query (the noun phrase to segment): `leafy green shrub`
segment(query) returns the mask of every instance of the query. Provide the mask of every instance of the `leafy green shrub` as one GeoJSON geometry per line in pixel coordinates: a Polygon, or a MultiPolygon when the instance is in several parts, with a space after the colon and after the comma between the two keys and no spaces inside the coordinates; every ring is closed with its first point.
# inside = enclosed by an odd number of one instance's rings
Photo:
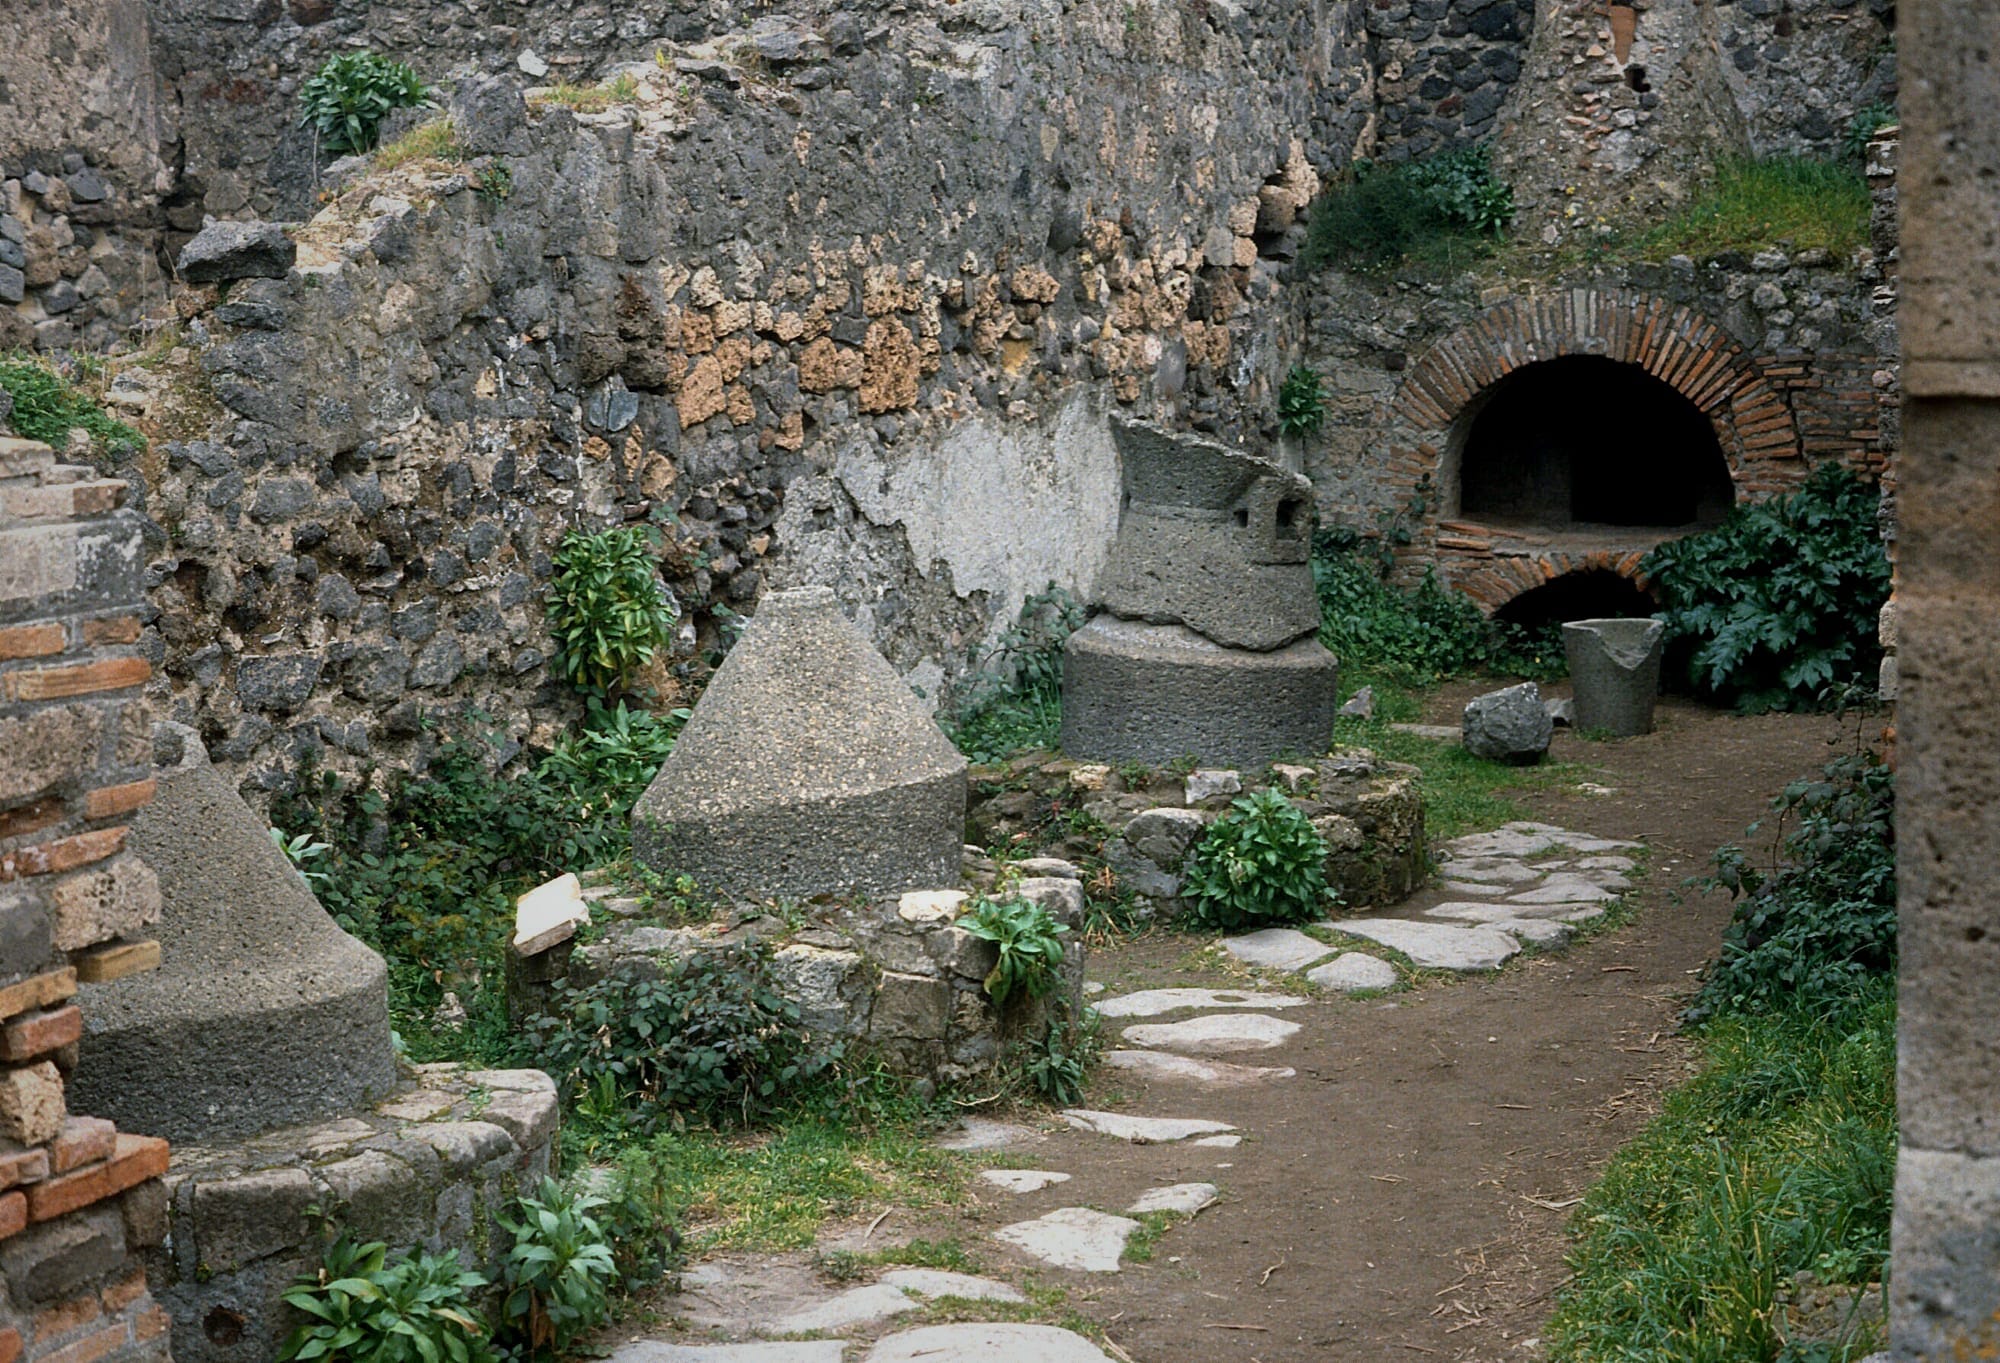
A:
{"type": "Polygon", "coordinates": [[[984,981],[985,992],[998,1008],[1018,991],[1030,997],[1041,997],[1058,986],[1065,952],[1061,937],[1068,932],[1068,926],[1055,920],[1046,908],[1017,896],[998,898],[981,897],[954,924],[970,935],[997,945],[997,962],[984,981]]]}
{"type": "Polygon", "coordinates": [[[663,716],[643,709],[630,710],[622,700],[608,708],[597,695],[587,699],[584,726],[557,744],[538,769],[538,775],[565,788],[581,810],[599,812],[613,819],[623,819],[660,769],[692,711],[679,708],[663,716]]]}
{"type": "Polygon", "coordinates": [[[642,1130],[654,1129],[664,1116],[691,1117],[720,1125],[752,1122],[777,1112],[830,1070],[839,1055],[838,1047],[822,1047],[803,1025],[798,1007],[777,992],[763,958],[746,948],[720,948],[682,957],[664,966],[658,979],[624,971],[583,986],[559,989],[551,1010],[526,1025],[526,1042],[537,1066],[554,1075],[568,1097],[605,1088],[615,1093],[632,1123],[642,1130]]]}
{"type": "Polygon", "coordinates": [[[592,533],[571,530],[555,554],[555,574],[547,598],[548,623],[555,641],[561,672],[572,684],[583,690],[606,690],[623,685],[634,669],[647,663],[670,641],[677,616],[656,575],[653,531],[645,526],[623,526],[592,533]]]}
{"type": "Polygon", "coordinates": [[[311,1318],[289,1337],[279,1353],[280,1363],[314,1360],[318,1363],[496,1363],[485,1322],[471,1301],[471,1294],[487,1284],[483,1276],[460,1267],[455,1250],[439,1255],[419,1253],[388,1261],[386,1245],[377,1241],[357,1246],[343,1234],[325,1249],[320,1274],[300,1280],[282,1295],[285,1302],[311,1318]]]}
{"type": "Polygon", "coordinates": [[[1336,264],[1364,267],[1385,266],[1415,253],[1445,264],[1459,263],[1483,252],[1491,241],[1503,235],[1515,216],[1512,189],[1494,175],[1486,145],[1468,145],[1416,160],[1392,163],[1358,162],[1323,194],[1312,210],[1299,263],[1310,269],[1336,264]]]}
{"type": "Polygon", "coordinates": [[[1332,528],[1315,535],[1312,567],[1322,613],[1320,639],[1349,671],[1377,675],[1401,685],[1424,686],[1457,673],[1481,671],[1546,680],[1563,676],[1567,670],[1557,625],[1537,631],[1484,617],[1470,599],[1445,587],[1429,571],[1414,589],[1399,588],[1385,579],[1386,562],[1355,531],[1332,528]]]}
{"type": "Polygon", "coordinates": [[[1320,375],[1304,365],[1294,365],[1289,370],[1280,386],[1277,398],[1277,409],[1280,432],[1287,437],[1308,436],[1316,433],[1322,428],[1325,417],[1325,400],[1320,375]]]}
{"type": "Polygon", "coordinates": [[[1725,847],[1716,852],[1709,887],[1726,889],[1739,900],[1719,959],[1706,978],[1690,1015],[1839,1008],[1870,980],[1893,976],[1897,964],[1897,931],[1893,772],[1874,755],[1865,753],[1836,759],[1817,778],[1793,782],[1773,804],[1781,823],[1776,865],[1768,874],[1754,869],[1740,847],[1725,847]]]}
{"type": "Polygon", "coordinates": [[[617,1278],[612,1249],[594,1212],[607,1205],[604,1199],[566,1187],[545,1176],[535,1197],[518,1197],[512,1214],[496,1218],[514,1238],[502,1269],[502,1318],[505,1328],[520,1340],[532,1358],[565,1353],[578,1335],[599,1323],[609,1311],[609,1290],[617,1278]]]}
{"type": "Polygon", "coordinates": [[[1871,683],[1879,657],[1876,620],[1889,589],[1889,568],[1877,528],[1877,486],[1836,464],[1824,464],[1793,494],[1735,508],[1719,528],[1661,545],[1642,561],[1665,622],[1670,666],[1677,666],[1699,692],[1746,711],[1812,708],[1829,688],[1871,683]]]}
{"type": "Polygon", "coordinates": [[[1232,800],[1231,809],[1216,819],[1193,849],[1186,864],[1183,897],[1190,903],[1190,916],[1203,927],[1227,931],[1311,921],[1323,910],[1328,895],[1323,864],[1329,848],[1303,811],[1275,789],[1266,789],[1232,800]]]}
{"type": "Polygon", "coordinates": [[[24,354],[0,354],[0,387],[10,395],[14,405],[6,420],[22,438],[44,442],[60,452],[65,449],[72,429],[84,429],[99,451],[144,446],[144,437],[132,427],[109,416],[101,405],[41,360],[24,354]]]}
{"type": "Polygon", "coordinates": [[[322,151],[332,156],[362,153],[374,148],[381,122],[394,109],[424,107],[429,104],[429,91],[411,67],[366,50],[333,56],[301,88],[302,125],[316,131],[322,151]]]}
{"type": "Polygon", "coordinates": [[[1024,749],[1055,746],[1060,727],[1063,648],[1069,636],[1085,622],[1085,610],[1072,594],[1051,583],[1043,592],[1027,596],[1015,621],[1004,633],[980,674],[964,686],[954,714],[943,725],[963,753],[974,763],[996,762],[1024,749]]]}
{"type": "Polygon", "coordinates": [[[625,1149],[609,1177],[599,1190],[604,1202],[595,1215],[612,1247],[617,1290],[628,1293],[656,1282],[679,1261],[682,1238],[677,1226],[677,1206],[674,1191],[661,1166],[641,1149],[625,1149]]]}
{"type": "Polygon", "coordinates": [[[1784,242],[1791,252],[1822,248],[1843,259],[1867,241],[1871,201],[1867,184],[1854,164],[1795,157],[1777,157],[1760,160],[1733,160],[1719,166],[1714,180],[1686,206],[1642,234],[1634,245],[1645,259],[1685,253],[1701,260],[1732,252],[1754,252],[1784,242]]]}

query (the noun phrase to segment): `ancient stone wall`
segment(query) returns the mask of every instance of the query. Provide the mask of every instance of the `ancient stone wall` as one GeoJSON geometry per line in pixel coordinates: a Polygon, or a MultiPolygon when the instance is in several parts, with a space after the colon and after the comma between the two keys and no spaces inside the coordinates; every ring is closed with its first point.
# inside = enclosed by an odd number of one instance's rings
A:
{"type": "Polygon", "coordinates": [[[75,1066],[84,1021],[72,1000],[79,981],[112,981],[157,964],[160,950],[146,935],[161,906],[153,872],[123,848],[131,815],[151,798],[149,716],[141,691],[150,666],[133,648],[139,633],[139,530],[136,517],[119,509],[124,486],[59,463],[47,446],[0,436],[0,1358],[165,1363],[168,1319],[150,1295],[137,1256],[166,1234],[165,1141],[119,1132],[107,1121],[67,1113],[64,1075],[75,1066]]]}
{"type": "Polygon", "coordinates": [[[1376,108],[1373,150],[1384,159],[1399,160],[1462,143],[1482,140],[1493,131],[1503,101],[1518,79],[1534,17],[1534,0],[1479,0],[1469,4],[1435,0],[1389,0],[1364,7],[1376,108]]]}
{"type": "Polygon", "coordinates": [[[633,101],[586,113],[476,83],[454,104],[455,157],[357,181],[297,236],[298,266],[283,279],[243,279],[188,300],[187,347],[157,367],[128,369],[111,396],[163,434],[147,467],[156,650],[170,712],[197,725],[218,762],[286,766],[306,747],[348,762],[405,752],[425,711],[470,702],[550,738],[568,717],[548,679],[539,602],[564,527],[650,517],[663,527],[671,584],[705,641],[721,608],[747,609],[764,583],[832,582],[889,658],[930,695],[1034,590],[1087,587],[1116,522],[1116,470],[1102,411],[1117,404],[1259,439],[1286,351],[1277,275],[1317,181],[1302,135],[1311,126],[1359,131],[1352,46],[1338,8],[1286,7],[1270,16],[1152,12],[1099,2],[985,31],[966,18],[869,33],[853,22],[797,35],[797,59],[757,57],[748,37],[721,58],[633,66],[633,101]]]}

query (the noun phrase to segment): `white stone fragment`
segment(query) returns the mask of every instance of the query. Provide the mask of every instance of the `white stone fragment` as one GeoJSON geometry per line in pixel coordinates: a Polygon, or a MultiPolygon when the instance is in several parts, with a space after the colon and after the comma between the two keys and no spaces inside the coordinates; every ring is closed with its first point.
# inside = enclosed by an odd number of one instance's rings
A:
{"type": "Polygon", "coordinates": [[[1093,1132],[1137,1144],[1161,1144],[1177,1142],[1194,1136],[1232,1132],[1235,1128],[1229,1123],[1206,1119],[1153,1117],[1080,1109],[1065,1109],[1061,1115],[1075,1129],[1093,1132]]]}
{"type": "Polygon", "coordinates": [[[565,873],[523,894],[517,899],[513,950],[522,957],[537,955],[574,936],[577,927],[590,921],[589,906],[584,897],[579,879],[574,873],[565,873]]]}
{"type": "Polygon", "coordinates": [[[1128,1070],[1154,1081],[1185,1081],[1208,1087],[1229,1087],[1249,1083],[1295,1077],[1296,1071],[1291,1067],[1270,1067],[1239,1065],[1221,1061],[1203,1060],[1162,1051],[1115,1049],[1101,1055],[1101,1063],[1109,1068],[1128,1070]]]}
{"type": "Polygon", "coordinates": [[[946,921],[956,918],[968,898],[966,891],[953,889],[913,891],[903,894],[898,901],[898,916],[906,922],[919,923],[946,921]]]}
{"type": "Polygon", "coordinates": [[[1281,1045],[1300,1030],[1300,1024],[1254,1013],[1209,1015],[1172,1023],[1134,1025],[1123,1029],[1122,1036],[1133,1045],[1199,1055],[1270,1049],[1281,1045]]]}
{"type": "Polygon", "coordinates": [[[1117,1272],[1126,1240],[1141,1227],[1138,1221],[1081,1207],[1065,1207],[1030,1221],[1009,1225],[993,1233],[995,1237],[1052,1266],[1086,1272],[1117,1272]]]}
{"type": "Polygon", "coordinates": [[[1189,1143],[1194,1146],[1214,1148],[1233,1148],[1240,1144],[1242,1138],[1240,1134],[1228,1134],[1199,1138],[1189,1143]]]}
{"type": "Polygon", "coordinates": [[[958,1299],[1019,1303],[1027,1300],[1020,1291],[1008,1284],[979,1276],[940,1270],[917,1268],[903,1268],[884,1273],[877,1283],[914,1296],[929,1299],[949,1297],[958,1299]]]}
{"type": "Polygon", "coordinates": [[[1196,1182],[1170,1185],[1147,1190],[1127,1208],[1127,1213],[1134,1216],[1157,1212],[1172,1212],[1187,1215],[1194,1215],[1217,1199],[1220,1191],[1215,1184],[1196,1182]]]}
{"type": "Polygon", "coordinates": [[[1046,1187],[1069,1181],[1072,1176],[1068,1173],[1040,1170],[1016,1170],[988,1169],[980,1172],[979,1176],[982,1181],[1007,1191],[1019,1194],[1031,1193],[1046,1187]]]}
{"type": "Polygon", "coordinates": [[[1306,972],[1306,981],[1321,987],[1348,992],[1393,988],[1398,982],[1400,975],[1392,964],[1361,952],[1346,952],[1330,962],[1306,972]]]}

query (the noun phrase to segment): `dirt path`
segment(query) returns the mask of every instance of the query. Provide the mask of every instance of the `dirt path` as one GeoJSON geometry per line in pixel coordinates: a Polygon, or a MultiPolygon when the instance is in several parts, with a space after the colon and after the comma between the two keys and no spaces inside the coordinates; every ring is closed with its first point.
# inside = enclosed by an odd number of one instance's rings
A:
{"type": "MultiPolygon", "coordinates": [[[[1524,801],[1535,820],[1648,843],[1653,856],[1634,923],[1557,955],[1521,960],[1495,978],[1467,978],[1376,1001],[1337,1001],[1285,1013],[1305,1028],[1279,1050],[1240,1058],[1296,1066],[1295,1080],[1213,1092],[1107,1074],[1087,1104],[1149,1114],[1219,1118],[1243,1129],[1237,1150],[1124,1145],[1083,1133],[1060,1133],[1033,1150],[1035,1164],[1072,1172],[1073,1182],[1004,1209],[1035,1216],[1045,1201],[1119,1208],[1145,1183],[1215,1182],[1223,1201],[1163,1237],[1153,1262],[1071,1287],[1086,1312],[1142,1363],[1259,1360],[1522,1357],[1562,1279],[1566,1211],[1611,1153],[1654,1111],[1659,1090],[1685,1072],[1686,1050],[1671,1032],[1692,972],[1713,955],[1729,910],[1725,899],[1686,896],[1680,886],[1716,846],[1735,840],[1786,782],[1821,765],[1840,726],[1832,720],[1778,716],[1741,719],[1670,703],[1654,736],[1609,745],[1558,736],[1556,757],[1597,766],[1614,796],[1538,793],[1524,801]]],[[[1187,943],[1144,943],[1094,959],[1092,974],[1117,988],[1225,982],[1176,969],[1187,943]]]]}

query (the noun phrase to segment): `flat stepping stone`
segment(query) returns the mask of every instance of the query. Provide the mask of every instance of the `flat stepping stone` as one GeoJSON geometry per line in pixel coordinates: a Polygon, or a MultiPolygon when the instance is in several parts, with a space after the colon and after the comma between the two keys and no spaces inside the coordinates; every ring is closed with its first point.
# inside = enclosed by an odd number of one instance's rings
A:
{"type": "Polygon", "coordinates": [[[1053,1326],[999,1323],[970,1323],[935,1326],[901,1332],[879,1341],[864,1358],[863,1363],[1112,1363],[1108,1356],[1082,1336],[1053,1326]]]}
{"type": "Polygon", "coordinates": [[[1346,952],[1332,961],[1306,972],[1305,977],[1308,982],[1320,987],[1346,992],[1393,988],[1399,981],[1399,974],[1392,964],[1362,952],[1346,952]]]}
{"type": "Polygon", "coordinates": [[[840,1340],[702,1345],[683,1345],[654,1340],[640,1340],[621,1346],[609,1355],[609,1363],[842,1363],[847,1343],[840,1340]]]}
{"type": "Polygon", "coordinates": [[[869,1284],[850,1289],[814,1306],[760,1322],[755,1332],[772,1335],[784,1335],[833,1332],[872,1324],[918,1308],[920,1302],[892,1285],[869,1284]]]}
{"type": "Polygon", "coordinates": [[[1618,898],[1615,892],[1581,878],[1560,875],[1551,877],[1542,886],[1508,895],[1508,902],[1517,904],[1602,902],[1618,898]]]}
{"type": "Polygon", "coordinates": [[[1556,945],[1566,941],[1573,930],[1570,925],[1559,921],[1543,919],[1510,919],[1494,924],[1497,929],[1508,933],[1524,943],[1541,946],[1556,945]]]}
{"type": "Polygon", "coordinates": [[[1488,858],[1454,858],[1445,858],[1439,865],[1440,873],[1462,881],[1488,882],[1498,884],[1517,884],[1540,880],[1541,872],[1516,860],[1488,858]]]}
{"type": "Polygon", "coordinates": [[[1040,1170],[1015,1170],[990,1169],[979,1172],[981,1181],[1016,1194],[1032,1193],[1046,1187],[1069,1181],[1072,1176],[1068,1173],[1040,1170]]]}
{"type": "Polygon", "coordinates": [[[1019,1290],[1006,1283],[970,1274],[920,1268],[904,1268],[885,1273],[878,1281],[878,1285],[886,1285],[910,1295],[927,1299],[946,1298],[1021,1303],[1027,1299],[1019,1290]]]}
{"type": "Polygon", "coordinates": [[[1421,967],[1470,972],[1496,969],[1521,950],[1516,938],[1485,925],[1461,926],[1417,920],[1383,919],[1361,919],[1334,923],[1334,929],[1400,951],[1421,967]]]}
{"type": "Polygon", "coordinates": [[[1438,888],[1445,893],[1462,896],[1504,896],[1512,892],[1516,887],[1512,885],[1444,879],[1438,883],[1438,888]]]}
{"type": "Polygon", "coordinates": [[[1246,934],[1222,939],[1222,946],[1231,956],[1253,966],[1282,971],[1296,971],[1331,954],[1335,948],[1291,928],[1269,928],[1246,934]]]}
{"type": "Polygon", "coordinates": [[[1228,1134],[1199,1138],[1189,1143],[1194,1146],[1214,1148],[1233,1148],[1240,1144],[1242,1138],[1240,1134],[1228,1134]]]}
{"type": "Polygon", "coordinates": [[[1573,868],[1579,870],[1606,870],[1618,872],[1625,872],[1635,869],[1636,863],[1632,858],[1615,855],[1597,855],[1578,858],[1570,864],[1573,868]]]}
{"type": "Polygon", "coordinates": [[[1028,1127],[976,1117],[969,1117],[962,1120],[958,1129],[939,1138],[933,1142],[936,1148],[957,1151],[972,1151],[996,1149],[1030,1140],[1038,1134],[1028,1127]]]}
{"type": "Polygon", "coordinates": [[[1139,1221],[1080,1207],[1065,1207],[1030,1221],[1012,1224],[994,1232],[994,1237],[1051,1266],[1085,1272],[1118,1272],[1126,1240],[1141,1227],[1139,1221]]]}
{"type": "Polygon", "coordinates": [[[1281,1045],[1300,1030],[1300,1024],[1255,1013],[1204,1016],[1173,1023],[1136,1025],[1123,1028],[1122,1036],[1134,1045],[1200,1055],[1271,1049],[1281,1045]]]}
{"type": "Polygon", "coordinates": [[[1503,829],[1486,833],[1469,835],[1447,842],[1444,849],[1449,858],[1528,859],[1549,854],[1568,847],[1544,833],[1503,829]]]}
{"type": "Polygon", "coordinates": [[[1194,1136],[1235,1131],[1233,1124],[1206,1119],[1164,1118],[1069,1108],[1060,1114],[1074,1129],[1093,1132],[1138,1144],[1174,1143],[1194,1136]]]}
{"type": "Polygon", "coordinates": [[[1093,1005],[1101,1017],[1110,1018],[1155,1016],[1183,1009],[1230,1008],[1283,1008],[1303,1005],[1307,1000],[1294,995],[1265,991],[1242,991],[1199,988],[1163,988],[1135,992],[1114,997],[1093,1005]]]}
{"type": "Polygon", "coordinates": [[[1128,1214],[1137,1216],[1157,1212],[1171,1212],[1192,1216],[1215,1201],[1219,1195],[1219,1187],[1210,1183],[1197,1182],[1171,1185],[1150,1189],[1139,1197],[1127,1210],[1128,1214]]]}
{"type": "Polygon", "coordinates": [[[1601,904],[1556,903],[1546,904],[1499,903],[1447,901],[1425,911],[1425,916],[1457,922],[1495,924],[1519,920],[1582,921],[1575,914],[1586,918],[1601,916],[1604,911],[1601,904]]]}
{"type": "Polygon", "coordinates": [[[1117,1049],[1104,1053],[1100,1058],[1102,1064],[1110,1068],[1132,1071],[1152,1080],[1183,1081],[1210,1087],[1227,1087],[1256,1082],[1295,1077],[1296,1071],[1291,1067],[1267,1067],[1242,1065],[1219,1061],[1203,1060],[1162,1051],[1117,1049]]]}

